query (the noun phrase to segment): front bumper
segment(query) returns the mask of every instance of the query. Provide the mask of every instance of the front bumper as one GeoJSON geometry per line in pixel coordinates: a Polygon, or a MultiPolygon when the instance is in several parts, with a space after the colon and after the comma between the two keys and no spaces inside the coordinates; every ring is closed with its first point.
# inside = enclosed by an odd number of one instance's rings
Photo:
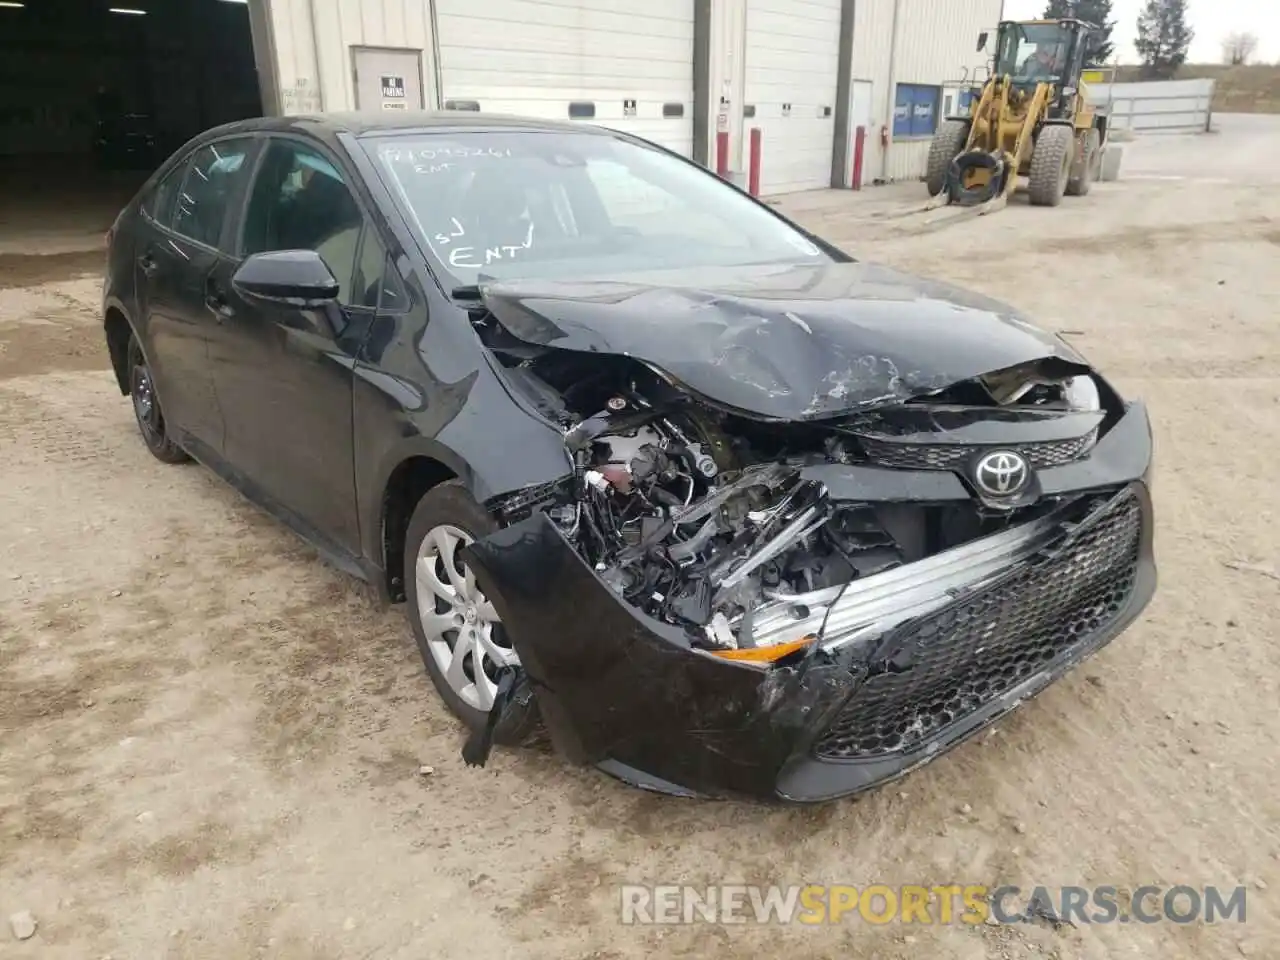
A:
{"type": "MultiPolygon", "coordinates": [[[[636,612],[602,582],[545,515],[537,514],[472,545],[468,558],[502,616],[534,691],[554,745],[573,761],[592,764],[639,786],[671,793],[747,796],[809,803],[852,794],[907,773],[982,729],[1107,644],[1142,612],[1156,589],[1150,495],[1144,479],[1133,479],[1062,508],[1052,521],[1027,524],[859,583],[834,605],[824,646],[799,659],[765,666],[724,659],[690,647],[681,631],[636,612]]],[[[802,622],[792,626],[796,636],[809,632],[802,622]]],[[[1150,462],[1146,462],[1134,465],[1144,478],[1150,462]]]]}

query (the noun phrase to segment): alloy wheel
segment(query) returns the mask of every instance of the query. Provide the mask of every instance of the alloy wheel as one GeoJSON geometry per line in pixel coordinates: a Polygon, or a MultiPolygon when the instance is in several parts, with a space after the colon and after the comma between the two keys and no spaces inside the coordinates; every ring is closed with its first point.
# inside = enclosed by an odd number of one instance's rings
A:
{"type": "Polygon", "coordinates": [[[159,405],[156,399],[151,374],[144,360],[137,359],[131,369],[131,397],[137,421],[146,441],[153,445],[163,439],[163,425],[159,405]]]}
{"type": "Polygon", "coordinates": [[[518,663],[518,658],[506,637],[496,610],[478,586],[474,573],[458,556],[459,551],[474,539],[464,531],[451,525],[441,525],[430,529],[419,547],[415,568],[418,611],[430,655],[452,690],[467,704],[485,713],[492,708],[496,686],[495,677],[499,666],[518,663]]]}

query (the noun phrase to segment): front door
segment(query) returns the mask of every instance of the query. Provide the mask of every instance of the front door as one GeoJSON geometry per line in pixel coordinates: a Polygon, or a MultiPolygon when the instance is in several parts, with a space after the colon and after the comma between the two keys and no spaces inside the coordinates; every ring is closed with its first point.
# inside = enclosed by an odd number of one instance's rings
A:
{"type": "Polygon", "coordinates": [[[237,205],[251,164],[252,137],[219,141],[199,149],[164,180],[144,206],[147,212],[136,249],[137,288],[144,347],[168,426],[176,429],[185,446],[191,440],[216,453],[221,452],[223,424],[208,358],[209,335],[219,320],[217,305],[211,298],[208,283],[216,264],[227,211],[237,205]]]}
{"type": "MultiPolygon", "coordinates": [[[[357,261],[366,222],[337,163],[314,144],[289,138],[270,139],[249,196],[237,256],[221,259],[211,279],[217,295],[227,301],[227,310],[212,347],[214,379],[225,421],[227,461],[275,511],[340,554],[360,555],[353,462],[352,413],[353,366],[367,318],[357,261]],[[286,248],[317,250],[340,282],[339,304],[327,310],[312,311],[241,295],[232,279],[244,256],[286,248]]],[[[370,239],[369,248],[381,268],[383,249],[370,239]]]]}

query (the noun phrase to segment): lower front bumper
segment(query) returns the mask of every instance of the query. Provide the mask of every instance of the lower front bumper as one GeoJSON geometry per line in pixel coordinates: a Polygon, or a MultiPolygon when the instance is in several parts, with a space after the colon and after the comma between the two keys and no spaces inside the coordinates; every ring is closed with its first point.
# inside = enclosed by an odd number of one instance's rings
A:
{"type": "Polygon", "coordinates": [[[1147,605],[1155,589],[1150,497],[1145,485],[1138,481],[1086,511],[1064,517],[1031,555],[1021,554],[1006,567],[949,592],[949,600],[877,620],[878,634],[768,666],[726,660],[690,647],[681,631],[635,612],[602,582],[541,513],[472,545],[469,558],[505,622],[557,748],[576,762],[591,763],[640,786],[675,793],[741,795],[810,803],[855,793],[908,772],[954,746],[1044,688],[1119,634],[1147,605]]]}

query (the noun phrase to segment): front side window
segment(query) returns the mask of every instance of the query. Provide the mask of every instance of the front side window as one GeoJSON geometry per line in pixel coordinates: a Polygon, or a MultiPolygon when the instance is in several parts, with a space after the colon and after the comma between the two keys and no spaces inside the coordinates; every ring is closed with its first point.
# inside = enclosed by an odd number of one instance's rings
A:
{"type": "Polygon", "coordinates": [[[1015,24],[1008,24],[1001,32],[996,68],[997,74],[1010,76],[1014,82],[1053,82],[1059,80],[1065,71],[1070,37],[1063,27],[1056,24],[1015,24]]]}
{"type": "Polygon", "coordinates": [[[662,269],[826,262],[831,259],[801,233],[716,176],[657,149],[612,136],[593,133],[521,131],[388,136],[363,141],[422,242],[454,285],[470,285],[484,278],[601,278],[662,269]]]}
{"type": "MultiPolygon", "coordinates": [[[[356,275],[356,262],[363,220],[360,210],[340,171],[321,153],[299,142],[273,139],[268,146],[253,187],[245,217],[241,250],[242,255],[281,250],[306,249],[318,252],[339,283],[339,302],[353,305],[352,293],[356,275]]],[[[354,303],[360,306],[364,296],[363,290],[354,303]]]]}
{"type": "Polygon", "coordinates": [[[173,200],[171,229],[192,240],[214,247],[218,245],[224,219],[230,202],[243,178],[248,175],[247,158],[252,142],[249,138],[219,142],[200,148],[182,170],[176,195],[173,200]]]}

